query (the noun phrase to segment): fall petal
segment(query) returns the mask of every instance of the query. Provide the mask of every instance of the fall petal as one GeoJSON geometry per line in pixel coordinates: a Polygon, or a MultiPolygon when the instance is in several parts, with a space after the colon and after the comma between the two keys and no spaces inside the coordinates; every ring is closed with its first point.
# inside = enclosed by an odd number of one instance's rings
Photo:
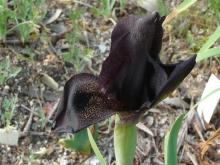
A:
{"type": "MultiPolygon", "coordinates": [[[[185,78],[191,71],[195,65],[196,61],[195,62],[196,56],[195,54],[194,56],[187,60],[179,63],[177,64],[169,65],[167,66],[167,70],[169,70],[170,74],[170,75],[167,80],[161,87],[158,93],[155,97],[151,104],[148,108],[152,107],[153,106],[165,98],[172,92],[176,89],[176,88],[185,78]],[[170,71],[171,69],[172,67],[173,69],[173,71],[171,72],[170,71]]],[[[166,70],[166,65],[163,64],[163,66],[165,69],[166,70]]]]}
{"type": "Polygon", "coordinates": [[[64,93],[62,98],[58,107],[56,118],[55,132],[70,132],[74,133],[90,125],[98,122],[107,118],[115,113],[115,111],[123,107],[116,102],[109,100],[105,95],[100,92],[97,81],[96,77],[89,74],[81,74],[74,76],[68,81],[64,87],[64,93]]]}

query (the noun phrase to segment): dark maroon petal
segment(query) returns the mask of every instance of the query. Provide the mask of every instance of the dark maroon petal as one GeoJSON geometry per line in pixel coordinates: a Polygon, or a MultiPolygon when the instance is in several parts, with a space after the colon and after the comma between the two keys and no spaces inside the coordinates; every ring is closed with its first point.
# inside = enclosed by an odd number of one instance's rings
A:
{"type": "Polygon", "coordinates": [[[101,72],[99,78],[99,82],[101,87],[106,91],[113,84],[111,84],[125,66],[129,64],[133,59],[139,56],[139,54],[143,55],[144,53],[147,57],[151,51],[153,56],[157,57],[161,47],[162,37],[162,26],[161,17],[156,12],[151,15],[146,16],[142,17],[139,17],[131,15],[127,17],[120,20],[117,24],[112,33],[111,40],[111,46],[110,53],[106,60],[103,63],[101,72]],[[155,28],[159,32],[155,32],[155,28]],[[154,42],[153,47],[152,44],[153,40],[154,42]],[[154,40],[154,35],[156,37],[154,40]]]}
{"type": "Polygon", "coordinates": [[[69,80],[67,82],[64,87],[64,92],[57,110],[57,113],[55,117],[56,123],[54,132],[69,132],[74,133],[90,125],[98,122],[105,119],[114,114],[118,110],[124,108],[117,102],[108,99],[104,94],[100,92],[96,77],[92,75],[83,73],[85,74],[79,74],[74,76],[69,80]]]}
{"type": "Polygon", "coordinates": [[[194,67],[196,63],[195,58],[196,60],[196,55],[194,55],[194,56],[187,60],[179,63],[177,64],[168,65],[162,64],[164,66],[162,66],[168,74],[169,72],[170,74],[168,77],[167,82],[166,80],[164,84],[163,82],[159,88],[158,88],[159,90],[150,105],[148,103],[149,108],[153,106],[165,98],[172,92],[176,89],[176,88],[186,77],[191,71],[194,67]],[[173,69],[172,73],[171,70],[171,69],[173,69]]]}
{"type": "Polygon", "coordinates": [[[134,26],[135,21],[139,18],[138,16],[130,15],[127,17],[121,18],[116,25],[113,30],[111,36],[111,42],[114,43],[116,41],[121,40],[118,38],[120,38],[125,34],[129,33],[131,28],[134,26]]]}
{"type": "Polygon", "coordinates": [[[155,32],[151,48],[150,49],[149,53],[154,60],[160,61],[159,56],[159,55],[162,45],[163,31],[162,24],[165,19],[165,16],[162,17],[161,18],[157,12],[158,15],[156,20],[155,21],[155,32]]]}
{"type": "Polygon", "coordinates": [[[70,92],[70,90],[68,89],[70,89],[72,85],[74,85],[75,82],[73,81],[77,78],[74,78],[77,76],[73,76],[72,78],[65,83],[64,89],[61,97],[60,98],[58,106],[56,112],[55,116],[56,122],[56,126],[54,127],[56,127],[62,123],[64,122],[65,115],[67,108],[68,99],[70,92]]]}
{"type": "Polygon", "coordinates": [[[99,83],[101,87],[102,88],[107,89],[114,79],[118,74],[123,67],[125,65],[129,63],[130,59],[130,53],[128,47],[130,46],[128,42],[127,44],[127,38],[129,34],[130,33],[125,33],[113,43],[112,42],[110,53],[106,60],[104,61],[102,65],[102,69],[99,78],[99,83]]]}
{"type": "Polygon", "coordinates": [[[150,71],[149,75],[145,80],[145,88],[149,89],[148,90],[147,97],[145,96],[147,98],[144,98],[142,104],[145,102],[148,102],[150,104],[155,98],[159,92],[162,85],[163,84],[167,81],[169,75],[164,69],[161,65],[161,64],[156,61],[156,63],[153,58],[150,58],[153,56],[150,56],[149,59],[152,65],[152,69],[150,71]],[[148,100],[145,99],[148,98],[148,100]]]}
{"type": "MultiPolygon", "coordinates": [[[[164,19],[160,17],[158,13],[154,13],[145,17],[130,16],[121,20],[114,29],[112,33],[112,40],[111,45],[110,54],[107,58],[103,63],[101,72],[99,76],[99,83],[105,94],[128,105],[129,109],[127,110],[132,110],[137,109],[141,106],[144,101],[148,100],[156,94],[149,93],[151,91],[155,92],[154,89],[150,91],[148,83],[149,85],[151,78],[153,70],[156,74],[157,70],[154,67],[156,62],[160,62],[158,54],[159,54],[161,47],[163,31],[162,27],[162,23],[164,19]],[[153,54],[149,54],[150,51],[153,54]]],[[[164,77],[167,74],[161,69],[161,73],[165,74],[164,77]]]]}
{"type": "Polygon", "coordinates": [[[148,89],[144,87],[149,83],[146,83],[150,76],[150,72],[153,68],[153,66],[151,62],[143,55],[138,58],[136,58],[123,68],[124,69],[120,72],[109,90],[110,94],[115,92],[115,98],[120,101],[128,105],[129,109],[126,110],[130,111],[128,110],[134,110],[139,109],[139,107],[144,103],[142,102],[147,100],[143,100],[143,94],[147,93],[148,96],[148,89]]]}

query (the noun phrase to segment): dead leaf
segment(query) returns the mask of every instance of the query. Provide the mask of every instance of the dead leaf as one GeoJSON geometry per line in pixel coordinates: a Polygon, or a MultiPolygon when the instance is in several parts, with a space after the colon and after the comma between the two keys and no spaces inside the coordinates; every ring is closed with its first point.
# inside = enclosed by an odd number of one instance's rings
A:
{"type": "Polygon", "coordinates": [[[57,91],[59,90],[59,86],[57,82],[51,77],[47,74],[45,73],[41,73],[40,76],[40,80],[46,85],[57,91]]]}
{"type": "Polygon", "coordinates": [[[152,131],[142,123],[140,122],[136,124],[137,128],[152,136],[153,138],[154,135],[152,131]]]}
{"type": "Polygon", "coordinates": [[[56,9],[55,13],[43,23],[46,25],[49,24],[53,22],[58,19],[61,13],[62,13],[62,9],[56,9]]]}
{"type": "Polygon", "coordinates": [[[209,148],[215,144],[215,140],[220,137],[220,127],[209,139],[204,142],[202,142],[200,143],[201,153],[201,160],[205,159],[204,158],[205,153],[207,152],[209,148]]]}

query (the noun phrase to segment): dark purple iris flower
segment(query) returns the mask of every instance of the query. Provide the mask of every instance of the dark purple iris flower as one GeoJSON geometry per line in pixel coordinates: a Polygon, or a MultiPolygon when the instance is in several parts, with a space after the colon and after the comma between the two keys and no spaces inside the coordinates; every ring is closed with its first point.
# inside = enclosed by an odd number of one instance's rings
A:
{"type": "Polygon", "coordinates": [[[187,60],[173,64],[164,64],[160,61],[159,54],[161,49],[163,33],[162,24],[165,18],[156,13],[142,17],[132,15],[122,19],[118,22],[112,33],[110,54],[103,63],[101,72],[98,77],[86,73],[75,75],[65,84],[62,98],[61,98],[56,117],[55,132],[70,132],[74,133],[90,125],[98,122],[118,112],[126,112],[132,114],[139,112],[141,113],[153,106],[163,99],[177,87],[190,72],[194,68],[196,55],[187,60]]]}

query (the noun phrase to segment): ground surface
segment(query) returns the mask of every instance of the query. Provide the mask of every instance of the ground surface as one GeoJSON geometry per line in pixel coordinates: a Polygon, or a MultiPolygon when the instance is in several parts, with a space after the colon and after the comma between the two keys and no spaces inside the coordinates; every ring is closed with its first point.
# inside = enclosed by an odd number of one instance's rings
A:
{"type": "MultiPolygon", "coordinates": [[[[53,123],[47,122],[47,118],[53,110],[61,93],[63,85],[68,78],[78,72],[87,72],[95,74],[99,74],[101,63],[108,54],[110,45],[110,35],[115,23],[119,18],[129,14],[143,14],[147,12],[134,4],[127,4],[124,10],[120,12],[117,2],[115,13],[109,19],[102,16],[96,16],[92,11],[92,7],[101,8],[100,4],[95,1],[72,2],[68,1],[47,1],[47,14],[46,14],[39,31],[31,41],[24,43],[20,42],[15,30],[5,43],[0,45],[0,61],[9,56],[12,66],[16,66],[22,68],[16,77],[9,78],[0,88],[0,105],[4,98],[11,99],[17,96],[16,110],[10,123],[22,132],[25,128],[29,132],[23,135],[19,140],[19,145],[15,147],[11,147],[4,145],[0,145],[0,164],[68,164],[83,164],[95,159],[90,155],[86,155],[71,151],[58,144],[58,138],[51,135],[50,130],[53,123]],[[63,55],[76,47],[80,50],[79,57],[73,57],[76,62],[64,62],[63,55]],[[77,43],[72,42],[67,38],[73,36],[76,24],[80,30],[80,35],[77,43]],[[83,10],[82,16],[76,21],[70,18],[71,12],[79,10],[83,10]],[[48,86],[48,76],[52,77],[59,84],[58,91],[50,82],[48,86]],[[57,13],[57,9],[61,9],[62,13],[50,23],[44,23],[57,13]],[[33,120],[26,126],[30,118],[33,120]],[[33,110],[35,112],[32,119],[33,110]]],[[[191,106],[197,102],[210,75],[212,73],[219,77],[220,73],[219,60],[214,58],[198,64],[192,72],[176,91],[166,100],[154,108],[146,112],[140,122],[138,136],[138,142],[136,156],[136,164],[163,165],[163,142],[165,134],[172,123],[178,115],[185,111],[189,111],[191,106]]],[[[161,56],[164,62],[169,63],[185,59],[194,54],[201,45],[197,44],[205,40],[204,36],[207,36],[213,32],[216,26],[212,13],[209,18],[200,14],[210,12],[203,3],[199,3],[199,5],[195,5],[191,10],[165,26],[165,31],[161,56]],[[194,41],[189,41],[188,32],[189,30],[194,37],[194,41]]],[[[180,150],[180,160],[181,164],[193,165],[200,164],[201,156],[200,142],[202,142],[202,138],[206,139],[219,128],[220,124],[219,120],[220,110],[218,105],[217,110],[212,119],[208,130],[202,131],[200,136],[192,123],[189,127],[187,137],[180,150]]],[[[115,164],[113,146],[113,128],[108,129],[106,122],[102,122],[100,126],[98,145],[105,156],[109,164],[115,164]]],[[[215,145],[205,154],[204,160],[212,162],[220,163],[220,143],[218,138],[215,145]]],[[[179,3],[172,3],[168,3],[171,9],[179,3]]],[[[4,127],[4,123],[0,121],[0,127],[4,127]]],[[[4,110],[0,108],[2,114],[4,110]]]]}

